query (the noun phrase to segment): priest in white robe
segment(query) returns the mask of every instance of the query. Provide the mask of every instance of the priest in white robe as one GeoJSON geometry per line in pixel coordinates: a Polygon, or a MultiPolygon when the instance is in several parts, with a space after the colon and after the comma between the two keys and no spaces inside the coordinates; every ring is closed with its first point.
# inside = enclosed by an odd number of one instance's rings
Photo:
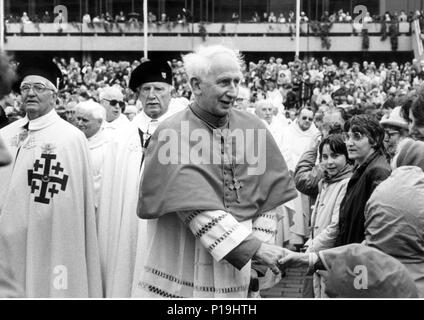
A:
{"type": "MultiPolygon", "coordinates": [[[[289,151],[289,147],[284,141],[284,135],[285,129],[288,124],[284,124],[278,116],[277,109],[274,101],[267,99],[258,101],[255,105],[255,113],[265,124],[272,135],[280,151],[284,157],[286,163],[291,163],[291,154],[289,151]]],[[[292,201],[287,203],[288,207],[285,205],[280,208],[277,218],[278,222],[277,229],[277,233],[275,239],[277,244],[284,245],[290,240],[291,234],[290,227],[293,223],[292,218],[293,214],[292,209],[293,208],[292,201]]]]}
{"type": "Polygon", "coordinates": [[[111,137],[106,132],[105,125],[106,113],[104,108],[98,103],[92,100],[81,102],[75,106],[75,124],[85,135],[88,141],[89,153],[92,166],[95,196],[95,204],[97,209],[99,207],[100,195],[100,191],[102,176],[103,165],[107,148],[111,137]]]}
{"type": "Polygon", "coordinates": [[[13,159],[12,164],[0,169],[0,256],[7,257],[12,275],[25,292],[26,297],[35,298],[78,298],[101,297],[102,291],[101,286],[100,267],[96,229],[93,185],[87,143],[83,133],[59,117],[54,109],[59,84],[62,76],[59,69],[53,62],[34,57],[18,65],[17,71],[19,78],[15,89],[21,93],[26,116],[0,130],[13,159]]]}
{"type": "Polygon", "coordinates": [[[99,222],[98,229],[103,282],[105,297],[127,298],[131,296],[134,273],[138,273],[135,263],[142,264],[143,254],[143,246],[146,242],[145,222],[139,221],[136,211],[140,178],[144,159],[144,150],[149,142],[152,134],[160,123],[182,107],[177,104],[171,108],[172,78],[172,71],[166,63],[157,63],[149,61],[143,63],[132,72],[129,85],[132,90],[138,94],[143,107],[126,129],[121,130],[112,140],[106,152],[101,191],[100,204],[98,214],[99,222]]]}
{"type": "MultiPolygon", "coordinates": [[[[299,112],[298,118],[294,122],[284,129],[282,145],[283,143],[283,154],[287,160],[288,168],[292,175],[300,158],[310,145],[313,139],[319,132],[313,122],[314,112],[305,106],[299,112]]],[[[309,200],[306,195],[299,193],[298,197],[286,206],[293,208],[294,213],[293,218],[294,225],[290,228],[292,233],[290,241],[292,245],[301,246],[304,244],[306,238],[309,234],[309,223],[310,215],[309,200]]]]}
{"type": "Polygon", "coordinates": [[[120,87],[116,86],[108,86],[101,89],[99,96],[99,101],[101,105],[105,108],[106,112],[106,120],[105,127],[108,134],[113,135],[115,134],[116,130],[123,129],[128,127],[130,122],[126,116],[123,113],[125,107],[124,96],[120,87]]]}

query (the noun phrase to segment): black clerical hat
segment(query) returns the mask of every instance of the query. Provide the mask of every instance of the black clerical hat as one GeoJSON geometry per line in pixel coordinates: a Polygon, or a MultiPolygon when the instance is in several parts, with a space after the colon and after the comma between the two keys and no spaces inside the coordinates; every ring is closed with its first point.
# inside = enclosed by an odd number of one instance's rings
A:
{"type": "Polygon", "coordinates": [[[133,70],[131,74],[129,83],[129,87],[135,92],[138,87],[143,84],[149,82],[164,82],[172,85],[172,72],[171,68],[167,62],[152,61],[148,60],[140,64],[137,68],[133,70]]]}
{"type": "Polygon", "coordinates": [[[13,86],[13,90],[20,93],[20,86],[23,80],[26,76],[33,75],[40,76],[48,80],[55,85],[57,89],[61,89],[63,85],[63,76],[61,71],[57,65],[53,61],[49,59],[38,57],[32,57],[21,62],[18,66],[16,71],[18,76],[18,79],[13,86]]]}

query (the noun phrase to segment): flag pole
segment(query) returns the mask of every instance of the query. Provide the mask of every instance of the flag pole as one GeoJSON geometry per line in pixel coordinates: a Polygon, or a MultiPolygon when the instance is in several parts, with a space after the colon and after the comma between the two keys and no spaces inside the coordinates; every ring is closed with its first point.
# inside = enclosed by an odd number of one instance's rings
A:
{"type": "Polygon", "coordinates": [[[144,43],[144,58],[147,59],[148,59],[148,48],[147,50],[148,42],[148,11],[147,13],[148,8],[147,4],[147,0],[143,0],[143,19],[144,43]]]}
{"type": "Polygon", "coordinates": [[[299,58],[300,46],[300,0],[296,0],[296,47],[295,56],[295,60],[299,58]]]}
{"type": "Polygon", "coordinates": [[[4,30],[5,26],[4,9],[4,1],[0,1],[0,52],[2,52],[4,51],[5,39],[5,34],[4,30]]]}

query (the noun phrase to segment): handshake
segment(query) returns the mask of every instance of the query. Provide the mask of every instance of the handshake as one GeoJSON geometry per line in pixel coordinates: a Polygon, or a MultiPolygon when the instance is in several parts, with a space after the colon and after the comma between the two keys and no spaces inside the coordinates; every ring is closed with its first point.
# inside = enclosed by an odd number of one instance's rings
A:
{"type": "Polygon", "coordinates": [[[266,266],[270,268],[275,275],[287,268],[301,268],[305,267],[312,268],[318,258],[316,254],[312,253],[303,253],[295,252],[279,246],[265,243],[262,243],[261,247],[257,251],[253,258],[256,262],[262,265],[266,266]]]}

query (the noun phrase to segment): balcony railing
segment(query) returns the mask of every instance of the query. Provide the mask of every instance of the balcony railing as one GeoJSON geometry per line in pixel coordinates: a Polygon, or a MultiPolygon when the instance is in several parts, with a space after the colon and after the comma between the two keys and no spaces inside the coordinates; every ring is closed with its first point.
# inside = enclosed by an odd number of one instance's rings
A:
{"type": "MultiPolygon", "coordinates": [[[[161,25],[153,24],[149,25],[148,31],[150,35],[155,35],[159,36],[164,35],[180,35],[180,36],[203,33],[209,36],[246,36],[253,35],[276,36],[284,36],[292,35],[295,31],[295,24],[261,23],[219,23],[201,24],[197,23],[191,24],[174,24],[170,23],[161,25]]],[[[88,36],[97,34],[106,35],[141,35],[143,32],[143,23],[114,23],[110,24],[102,23],[93,23],[89,24],[77,23],[60,24],[48,23],[29,23],[27,24],[15,23],[6,24],[6,35],[33,36],[38,34],[41,35],[88,36]]],[[[328,33],[332,36],[354,34],[357,32],[353,24],[347,23],[334,23],[328,33]]],[[[300,28],[301,36],[312,36],[316,35],[310,23],[301,23],[300,28]]],[[[381,23],[368,23],[367,27],[369,35],[381,34],[382,28],[381,23]]],[[[410,24],[402,21],[399,25],[399,34],[410,34],[411,30],[410,24]]]]}

